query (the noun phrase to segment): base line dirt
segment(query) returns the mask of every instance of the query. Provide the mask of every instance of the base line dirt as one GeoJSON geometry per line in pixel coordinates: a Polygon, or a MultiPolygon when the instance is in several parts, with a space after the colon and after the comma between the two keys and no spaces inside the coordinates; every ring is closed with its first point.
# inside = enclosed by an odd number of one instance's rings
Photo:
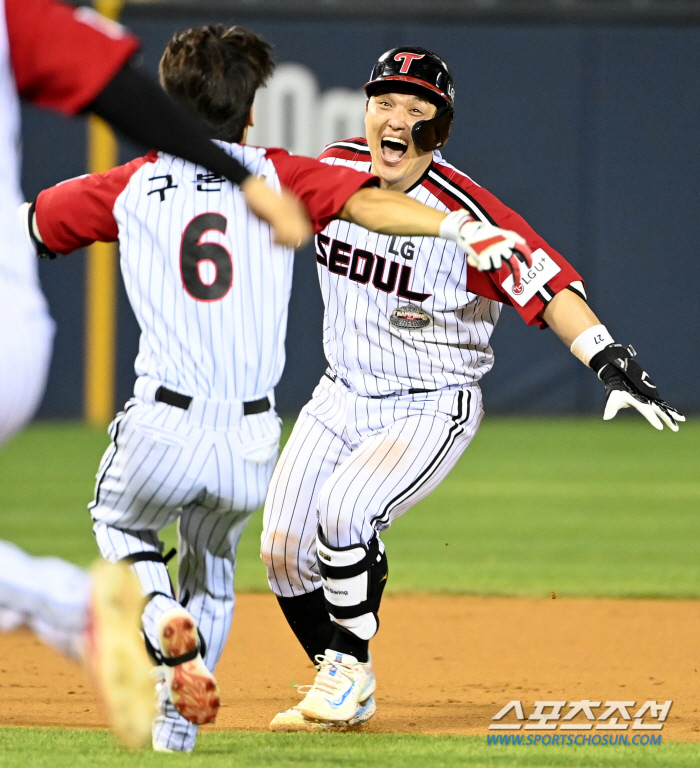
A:
{"type": "MultiPolygon", "coordinates": [[[[526,717],[534,711],[535,701],[636,701],[632,714],[648,699],[674,702],[662,733],[664,740],[700,741],[700,606],[696,601],[487,598],[459,596],[388,595],[382,603],[380,633],[372,643],[378,682],[377,714],[364,730],[378,732],[475,735],[487,733],[491,718],[510,700],[521,700],[526,717]]],[[[233,630],[217,672],[222,694],[222,708],[216,724],[205,729],[265,730],[273,715],[300,700],[293,686],[312,683],[314,670],[294,640],[272,595],[245,594],[238,596],[233,630]]],[[[55,726],[99,728],[106,725],[83,671],[60,657],[24,630],[0,635],[0,726],[55,726]]]]}

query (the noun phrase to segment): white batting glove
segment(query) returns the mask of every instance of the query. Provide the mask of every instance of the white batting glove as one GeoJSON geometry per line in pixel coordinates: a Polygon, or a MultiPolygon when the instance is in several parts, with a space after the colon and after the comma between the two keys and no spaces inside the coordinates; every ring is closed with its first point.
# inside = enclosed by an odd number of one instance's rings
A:
{"type": "Polygon", "coordinates": [[[524,238],[516,232],[500,228],[485,222],[476,221],[466,210],[462,209],[449,213],[440,225],[440,237],[456,242],[460,248],[467,253],[467,262],[480,271],[497,271],[505,262],[513,274],[515,286],[520,284],[520,260],[532,267],[531,251],[524,238]]]}
{"type": "Polygon", "coordinates": [[[655,429],[662,430],[665,425],[676,433],[679,429],[678,423],[685,421],[685,417],[672,406],[660,398],[657,388],[646,371],[632,358],[637,354],[632,347],[626,347],[613,342],[592,357],[589,364],[606,386],[606,402],[603,420],[609,420],[615,417],[619,410],[626,408],[636,409],[655,429]]]}
{"type": "Polygon", "coordinates": [[[666,403],[662,404],[651,400],[643,400],[629,392],[613,388],[609,393],[606,403],[603,418],[605,420],[610,420],[615,417],[619,410],[626,408],[636,409],[656,430],[662,430],[665,423],[673,432],[680,431],[677,422],[684,422],[686,418],[666,403]]]}

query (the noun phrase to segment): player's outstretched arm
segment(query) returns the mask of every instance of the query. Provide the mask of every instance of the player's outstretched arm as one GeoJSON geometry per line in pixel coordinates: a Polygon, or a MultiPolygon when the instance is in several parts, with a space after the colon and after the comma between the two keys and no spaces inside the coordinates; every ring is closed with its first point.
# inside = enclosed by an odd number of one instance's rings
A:
{"type": "Polygon", "coordinates": [[[516,285],[520,283],[519,259],[532,266],[531,251],[526,242],[518,233],[496,227],[488,223],[477,221],[464,209],[447,214],[424,205],[402,193],[374,188],[362,188],[350,197],[340,213],[340,218],[385,235],[441,237],[457,243],[460,248],[466,252],[469,264],[479,270],[488,272],[498,270],[505,262],[513,273],[516,285]]]}
{"type": "Polygon", "coordinates": [[[339,214],[339,218],[359,225],[367,229],[387,235],[406,236],[420,236],[439,237],[441,225],[448,215],[443,212],[426,206],[403,193],[379,189],[375,187],[363,187],[354,193],[346,202],[339,214]]]}
{"type": "Polygon", "coordinates": [[[608,331],[588,306],[585,301],[571,291],[565,290],[557,294],[543,311],[542,317],[557,335],[583,363],[592,368],[605,385],[606,403],[603,420],[611,420],[622,408],[635,408],[657,429],[662,430],[665,423],[672,431],[678,431],[678,422],[685,421],[685,417],[661,398],[657,388],[645,370],[633,359],[636,354],[631,346],[627,348],[615,342],[608,331]]]}
{"type": "Polygon", "coordinates": [[[187,110],[175,104],[157,84],[131,63],[139,42],[122,27],[85,8],[76,9],[66,3],[49,0],[7,0],[5,10],[7,32],[13,73],[18,93],[29,101],[72,115],[82,112],[93,112],[102,117],[129,138],[149,149],[156,149],[203,166],[241,187],[251,208],[274,227],[277,241],[285,245],[295,246],[309,236],[308,223],[295,202],[252,180],[248,170],[211,141],[205,127],[187,110]]]}

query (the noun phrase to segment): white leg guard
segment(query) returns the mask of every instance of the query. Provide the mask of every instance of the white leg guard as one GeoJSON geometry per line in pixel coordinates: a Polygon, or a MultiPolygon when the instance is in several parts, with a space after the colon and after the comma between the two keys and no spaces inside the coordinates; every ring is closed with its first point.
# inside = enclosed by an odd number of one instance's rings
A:
{"type": "Polygon", "coordinates": [[[325,601],[331,618],[361,639],[368,640],[375,635],[378,628],[378,612],[382,594],[388,575],[388,566],[383,543],[375,534],[368,546],[360,544],[343,547],[330,547],[320,527],[317,536],[318,564],[322,579],[325,601]]]}

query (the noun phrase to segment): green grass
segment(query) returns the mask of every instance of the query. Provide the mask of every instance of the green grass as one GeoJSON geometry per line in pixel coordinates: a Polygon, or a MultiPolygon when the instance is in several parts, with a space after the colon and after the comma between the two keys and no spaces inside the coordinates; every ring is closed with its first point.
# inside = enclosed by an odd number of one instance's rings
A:
{"type": "Polygon", "coordinates": [[[430,497],[413,509],[384,536],[390,552],[391,581],[396,589],[423,591],[438,590],[486,594],[543,595],[553,590],[566,595],[627,596],[700,596],[700,471],[700,425],[691,422],[678,434],[653,430],[644,421],[623,419],[613,423],[591,420],[517,420],[493,419],[486,422],[458,466],[430,497]]]}
{"type": "MultiPolygon", "coordinates": [[[[397,591],[467,592],[485,594],[544,595],[554,588],[559,594],[678,597],[700,595],[700,479],[697,467],[700,453],[700,424],[687,423],[679,434],[657,433],[640,420],[619,419],[611,424],[585,419],[488,419],[470,449],[444,483],[385,534],[392,569],[388,588],[397,591]]],[[[700,765],[700,744],[671,744],[643,747],[489,747],[485,739],[381,734],[281,734],[221,732],[201,735],[194,755],[128,754],[120,749],[107,732],[58,729],[0,728],[0,768],[75,766],[154,766],[179,764],[211,768],[259,766],[317,768],[390,766],[505,767],[690,766],[700,765]]],[[[108,440],[104,432],[73,423],[34,424],[5,448],[0,458],[0,536],[18,543],[34,553],[58,555],[87,565],[97,554],[86,506],[91,499],[95,472],[108,440]]],[[[267,590],[264,571],[258,557],[261,513],[253,517],[240,546],[237,578],[238,590],[267,590]]],[[[169,529],[164,538],[172,544],[175,531],[169,529]]]]}
{"type": "Polygon", "coordinates": [[[513,767],[552,768],[560,766],[570,768],[624,767],[629,768],[677,768],[697,766],[700,755],[700,746],[692,744],[666,744],[642,747],[623,746],[603,747],[516,747],[488,746],[484,737],[445,737],[369,734],[283,734],[220,732],[200,736],[195,753],[188,755],[171,755],[151,753],[132,755],[120,749],[107,733],[99,731],[12,728],[0,730],[0,766],[11,768],[53,768],[57,766],[126,766],[144,768],[172,765],[208,768],[376,768],[387,766],[394,768],[509,768],[513,767]]]}
{"type": "MultiPolygon", "coordinates": [[[[522,595],[546,595],[552,589],[564,595],[690,597],[700,596],[700,471],[700,423],[688,422],[678,434],[656,432],[640,419],[619,418],[611,423],[587,419],[487,419],[470,448],[444,483],[384,534],[390,560],[389,590],[522,595]]],[[[96,468],[108,440],[105,433],[76,423],[34,424],[5,448],[0,458],[0,534],[37,554],[56,554],[85,565],[97,555],[86,505],[91,500],[96,468]]],[[[236,580],[239,590],[267,590],[265,575],[258,556],[261,512],[255,513],[240,546],[236,580]]],[[[169,545],[175,540],[171,529],[165,535],[169,545]]]]}

